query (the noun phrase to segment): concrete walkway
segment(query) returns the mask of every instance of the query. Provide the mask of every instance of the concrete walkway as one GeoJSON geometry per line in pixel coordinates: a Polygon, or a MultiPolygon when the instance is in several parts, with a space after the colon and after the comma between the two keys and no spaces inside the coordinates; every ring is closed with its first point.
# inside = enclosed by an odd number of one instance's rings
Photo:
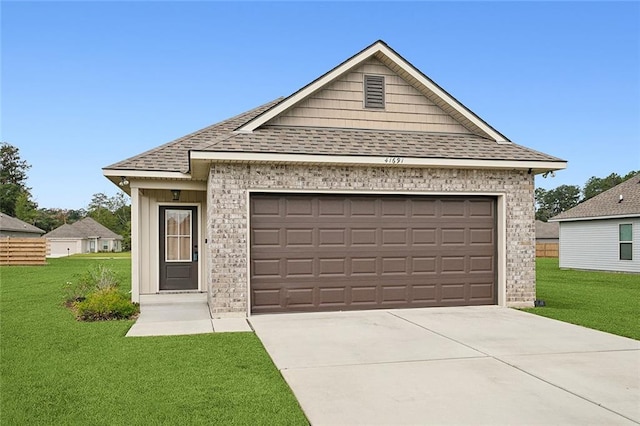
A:
{"type": "Polygon", "coordinates": [[[296,396],[312,425],[403,424],[559,424],[577,425],[596,424],[638,424],[640,420],[640,342],[510,309],[497,307],[467,307],[333,313],[269,315],[253,316],[249,321],[296,396]]]}
{"type": "Polygon", "coordinates": [[[165,294],[142,296],[140,306],[141,312],[136,322],[127,333],[127,337],[181,335],[222,332],[231,332],[252,331],[245,318],[232,318],[212,319],[208,307],[205,293],[177,293],[175,294],[165,294]]]}

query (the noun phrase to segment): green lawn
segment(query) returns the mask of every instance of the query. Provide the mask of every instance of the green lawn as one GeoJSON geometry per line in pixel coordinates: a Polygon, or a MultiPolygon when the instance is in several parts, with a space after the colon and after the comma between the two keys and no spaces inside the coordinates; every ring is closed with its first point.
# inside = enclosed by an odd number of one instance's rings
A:
{"type": "Polygon", "coordinates": [[[640,340],[640,275],[634,274],[565,270],[559,270],[558,259],[539,258],[537,262],[537,298],[546,301],[546,307],[524,309],[528,312],[640,340]]]}
{"type": "Polygon", "coordinates": [[[166,337],[124,338],[132,321],[119,321],[88,323],[77,322],[70,311],[62,306],[64,284],[96,263],[103,263],[120,273],[128,284],[130,277],[130,261],[120,258],[103,260],[74,256],[68,258],[52,259],[46,267],[0,267],[0,414],[2,424],[72,424],[95,425],[144,424],[308,424],[299,405],[254,333],[235,333],[166,337]]]}

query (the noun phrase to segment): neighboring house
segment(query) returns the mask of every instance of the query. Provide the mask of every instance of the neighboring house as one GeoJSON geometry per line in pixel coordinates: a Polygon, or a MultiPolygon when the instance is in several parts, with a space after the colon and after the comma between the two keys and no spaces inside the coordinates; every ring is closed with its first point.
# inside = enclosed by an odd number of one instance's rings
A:
{"type": "Polygon", "coordinates": [[[122,250],[122,236],[115,233],[91,218],[87,217],[72,224],[64,224],[43,236],[49,241],[50,252],[49,257],[58,257],[82,253],[98,252],[102,251],[107,252],[118,252],[122,250]]]}
{"type": "Polygon", "coordinates": [[[559,264],[561,268],[632,272],[640,273],[640,173],[630,179],[556,216],[549,220],[560,224],[560,245],[559,264]]]}
{"type": "Polygon", "coordinates": [[[0,238],[4,238],[8,237],[13,238],[40,238],[45,232],[45,231],[21,220],[2,213],[0,213],[0,238]]]}
{"type": "Polygon", "coordinates": [[[285,99],[279,99],[103,169],[104,175],[132,196],[132,300],[139,301],[141,296],[176,291],[207,291],[211,314],[217,317],[256,313],[495,304],[506,306],[534,306],[535,286],[534,174],[566,168],[566,161],[514,144],[445,91],[383,42],[379,40],[285,99]]]}
{"type": "Polygon", "coordinates": [[[536,220],[535,225],[536,247],[536,257],[551,257],[556,258],[558,257],[559,243],[559,227],[558,223],[548,222],[544,222],[540,220],[536,220]]]}

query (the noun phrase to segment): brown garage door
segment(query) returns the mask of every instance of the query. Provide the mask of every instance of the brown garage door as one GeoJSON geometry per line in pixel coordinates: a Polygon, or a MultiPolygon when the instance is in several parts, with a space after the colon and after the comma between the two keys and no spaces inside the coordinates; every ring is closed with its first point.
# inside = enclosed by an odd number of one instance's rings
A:
{"type": "Polygon", "coordinates": [[[257,194],[251,196],[251,308],[254,313],[475,305],[496,304],[495,241],[495,199],[490,197],[461,198],[457,197],[360,196],[257,194]]]}

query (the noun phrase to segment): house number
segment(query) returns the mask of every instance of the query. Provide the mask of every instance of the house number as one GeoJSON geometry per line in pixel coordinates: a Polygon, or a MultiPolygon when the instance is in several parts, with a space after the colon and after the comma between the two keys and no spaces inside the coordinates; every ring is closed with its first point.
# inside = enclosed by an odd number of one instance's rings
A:
{"type": "Polygon", "coordinates": [[[400,157],[386,157],[385,159],[385,163],[392,164],[400,164],[404,162],[404,158],[400,157]]]}

